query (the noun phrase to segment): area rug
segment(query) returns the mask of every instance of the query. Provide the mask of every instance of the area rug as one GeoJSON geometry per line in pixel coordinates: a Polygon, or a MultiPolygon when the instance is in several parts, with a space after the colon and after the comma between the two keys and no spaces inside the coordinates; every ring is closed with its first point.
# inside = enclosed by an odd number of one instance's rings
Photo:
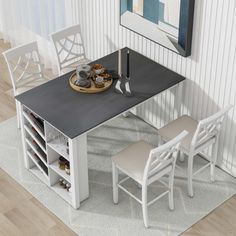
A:
{"type": "MultiPolygon", "coordinates": [[[[119,196],[119,205],[113,205],[112,197],[111,156],[135,141],[142,139],[154,145],[157,143],[157,133],[155,129],[141,120],[133,116],[126,117],[119,117],[91,132],[88,136],[88,149],[89,179],[90,197],[82,203],[79,210],[75,210],[48,187],[30,172],[24,168],[20,131],[16,128],[16,119],[15,117],[0,124],[0,167],[4,170],[60,219],[69,227],[80,236],[146,236],[179,235],[222,203],[236,193],[236,183],[234,178],[217,168],[216,173],[216,182],[211,184],[209,176],[209,170],[206,170],[194,180],[194,190],[195,194],[194,198],[187,197],[187,187],[186,178],[180,177],[185,175],[177,170],[174,191],[175,211],[169,211],[167,198],[163,198],[155,203],[149,208],[150,228],[146,230],[143,224],[141,206],[135,201],[124,193],[120,191],[119,196]]],[[[150,198],[163,191],[158,182],[150,186],[148,193],[150,198]]],[[[140,195],[140,189],[131,181],[126,184],[134,194],[140,195]]],[[[198,168],[205,164],[205,160],[199,157],[195,161],[194,166],[198,168]]],[[[187,164],[186,160],[182,163],[177,163],[186,170],[187,164]]]]}

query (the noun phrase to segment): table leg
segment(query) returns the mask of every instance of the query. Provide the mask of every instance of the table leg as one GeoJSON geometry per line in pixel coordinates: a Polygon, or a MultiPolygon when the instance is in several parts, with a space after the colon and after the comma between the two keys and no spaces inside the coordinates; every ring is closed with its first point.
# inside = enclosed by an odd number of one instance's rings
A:
{"type": "Polygon", "coordinates": [[[183,90],[184,82],[179,82],[181,83],[178,83],[177,87],[177,91],[175,99],[175,104],[176,116],[178,116],[174,118],[176,118],[181,116],[182,114],[182,108],[181,110],[182,106],[183,94],[183,90]]]}
{"type": "Polygon", "coordinates": [[[79,208],[80,204],[80,202],[88,198],[89,194],[88,174],[87,155],[87,136],[88,135],[84,134],[73,139],[69,139],[69,151],[70,165],[71,177],[72,199],[72,204],[75,209],[79,208]]]}
{"type": "Polygon", "coordinates": [[[23,114],[23,106],[21,103],[19,107],[20,109],[19,108],[20,115],[19,113],[20,117],[20,120],[21,134],[23,150],[24,160],[25,168],[30,169],[33,165],[32,161],[29,158],[27,154],[26,136],[26,134],[24,126],[25,124],[23,114]]]}

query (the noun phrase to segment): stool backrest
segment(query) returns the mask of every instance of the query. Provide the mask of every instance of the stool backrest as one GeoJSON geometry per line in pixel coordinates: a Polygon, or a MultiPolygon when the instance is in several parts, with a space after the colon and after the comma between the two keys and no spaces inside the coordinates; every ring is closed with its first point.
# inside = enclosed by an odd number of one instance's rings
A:
{"type": "Polygon", "coordinates": [[[232,105],[229,105],[211,116],[200,121],[193,137],[191,144],[191,148],[194,150],[198,149],[199,148],[206,143],[212,139],[217,137],[219,135],[223,122],[223,121],[226,116],[228,112],[232,107],[232,105]]]}
{"type": "Polygon", "coordinates": [[[53,42],[56,52],[58,62],[58,66],[59,72],[64,69],[66,68],[70,68],[72,64],[79,60],[84,59],[86,58],[84,45],[80,25],[74,25],[74,26],[66,28],[57,32],[51,34],[51,38],[53,42]]]}
{"type": "Polygon", "coordinates": [[[10,76],[12,83],[15,96],[16,94],[16,89],[19,87],[26,85],[26,84],[31,82],[34,80],[44,77],[38,49],[37,42],[31,42],[33,43],[26,44],[18,47],[12,48],[2,53],[6,61],[10,75],[10,76]]]}
{"type": "Polygon", "coordinates": [[[143,182],[149,184],[153,182],[157,179],[158,179],[158,174],[162,171],[168,171],[166,172],[174,171],[175,167],[176,160],[179,149],[179,147],[183,139],[187,136],[188,132],[187,131],[183,131],[177,136],[171,140],[164,144],[158,147],[151,150],[149,156],[148,160],[145,167],[143,178],[143,182]]]}

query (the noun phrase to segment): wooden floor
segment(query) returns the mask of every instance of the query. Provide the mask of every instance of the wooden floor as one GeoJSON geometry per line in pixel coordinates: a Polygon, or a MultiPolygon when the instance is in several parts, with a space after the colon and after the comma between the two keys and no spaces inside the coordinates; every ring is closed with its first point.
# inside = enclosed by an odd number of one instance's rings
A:
{"type": "MultiPolygon", "coordinates": [[[[55,236],[74,236],[78,235],[71,230],[61,221],[20,185],[8,175],[0,168],[0,236],[48,236],[46,235],[55,236]]],[[[4,44],[0,39],[0,122],[8,119],[16,115],[14,99],[12,93],[12,88],[6,64],[2,55],[2,52],[9,48],[10,44],[4,44]]]]}
{"type": "Polygon", "coordinates": [[[77,235],[71,231],[67,226],[54,215],[29,193],[9,176],[5,172],[0,169],[0,236],[31,236],[35,235],[39,236],[48,236],[46,235],[55,236],[73,236],[77,235]]]}
{"type": "MultiPolygon", "coordinates": [[[[45,236],[50,235],[61,236],[59,235],[68,236],[76,235],[54,215],[22,187],[9,176],[0,168],[0,236],[24,236],[39,235],[45,236]]],[[[235,195],[211,213],[188,230],[181,235],[185,236],[236,236],[236,195],[235,195]]],[[[15,105],[11,90],[11,84],[7,70],[7,68],[1,53],[9,47],[9,45],[3,43],[0,39],[0,122],[6,120],[15,115],[15,105]]]]}
{"type": "Polygon", "coordinates": [[[236,195],[230,199],[217,208],[211,213],[207,216],[201,220],[191,228],[182,235],[185,236],[236,236],[236,195]]]}
{"type": "Polygon", "coordinates": [[[9,48],[10,45],[8,44],[3,44],[2,40],[0,40],[0,122],[9,118],[13,116],[15,116],[15,102],[13,98],[11,82],[9,78],[9,75],[6,64],[2,55],[2,52],[9,48]]]}

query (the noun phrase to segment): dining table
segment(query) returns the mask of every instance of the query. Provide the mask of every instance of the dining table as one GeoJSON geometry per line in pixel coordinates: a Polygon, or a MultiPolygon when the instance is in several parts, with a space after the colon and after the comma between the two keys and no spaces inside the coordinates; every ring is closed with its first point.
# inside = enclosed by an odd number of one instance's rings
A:
{"type": "MultiPolygon", "coordinates": [[[[76,209],[80,207],[81,202],[89,197],[88,165],[87,142],[87,134],[98,127],[111,120],[134,109],[152,99],[159,94],[177,85],[177,92],[175,95],[175,105],[177,110],[180,111],[183,89],[184,77],[151,59],[130,48],[126,47],[121,49],[121,65],[122,79],[127,73],[127,51],[129,51],[129,69],[131,94],[127,96],[121,93],[117,93],[115,86],[117,81],[118,61],[118,50],[90,63],[91,65],[100,64],[109,71],[112,71],[114,77],[111,87],[105,91],[98,93],[81,93],[71,88],[69,80],[74,71],[69,72],[17,96],[16,99],[21,105],[21,129],[24,158],[25,167],[33,172],[37,173],[41,171],[46,178],[45,183],[55,191],[76,209]],[[61,156],[69,162],[70,170],[69,175],[57,166],[58,160],[61,156]],[[70,187],[66,191],[60,187],[62,179],[67,181],[70,187]],[[32,134],[32,126],[34,131],[40,135],[32,134]],[[42,144],[42,151],[39,150],[42,144]]],[[[40,172],[37,176],[41,178],[40,172]]]]}

